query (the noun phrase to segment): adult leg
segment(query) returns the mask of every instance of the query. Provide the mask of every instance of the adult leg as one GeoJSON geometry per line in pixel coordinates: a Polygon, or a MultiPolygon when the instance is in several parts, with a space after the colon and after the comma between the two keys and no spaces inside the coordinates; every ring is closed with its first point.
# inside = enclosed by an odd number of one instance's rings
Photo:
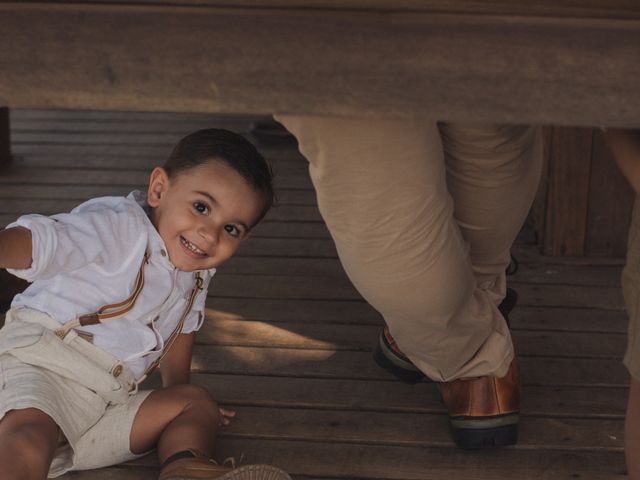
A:
{"type": "Polygon", "coordinates": [[[454,201],[454,216],[463,236],[470,246],[470,257],[478,288],[488,293],[497,305],[504,298],[506,289],[505,270],[510,261],[510,249],[525,220],[535,196],[539,183],[542,166],[542,141],[540,128],[526,126],[441,124],[440,128],[444,147],[447,171],[447,184],[454,201]]]}
{"type": "Polygon", "coordinates": [[[48,471],[56,449],[60,432],[59,428],[52,418],[40,410],[33,408],[8,411],[0,423],[0,468],[3,480],[42,480],[47,478],[48,471]]]}
{"type": "Polygon", "coordinates": [[[316,190],[320,210],[334,240],[345,271],[362,294],[383,316],[399,346],[416,366],[434,380],[447,381],[455,378],[506,374],[513,354],[509,332],[492,299],[487,293],[477,288],[466,244],[453,217],[453,202],[447,190],[443,153],[438,130],[434,123],[375,120],[279,116],[279,120],[298,138],[301,150],[310,162],[310,174],[316,190]]]}

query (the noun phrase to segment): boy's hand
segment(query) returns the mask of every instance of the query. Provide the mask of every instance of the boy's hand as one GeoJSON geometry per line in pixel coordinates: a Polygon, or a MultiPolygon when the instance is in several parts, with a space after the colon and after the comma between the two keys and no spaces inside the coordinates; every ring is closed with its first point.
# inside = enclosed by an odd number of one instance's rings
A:
{"type": "Polygon", "coordinates": [[[227,426],[231,424],[231,420],[235,417],[236,413],[235,411],[222,408],[219,408],[219,426],[227,426]]]}

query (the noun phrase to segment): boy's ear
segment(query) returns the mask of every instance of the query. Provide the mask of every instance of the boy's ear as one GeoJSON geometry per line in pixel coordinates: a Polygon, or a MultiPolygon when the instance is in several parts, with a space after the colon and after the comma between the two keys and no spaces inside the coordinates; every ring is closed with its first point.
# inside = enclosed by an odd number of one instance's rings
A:
{"type": "Polygon", "coordinates": [[[155,167],[151,173],[149,183],[147,195],[147,203],[154,208],[158,206],[163,195],[167,190],[169,186],[169,177],[165,169],[161,167],[155,167]]]}

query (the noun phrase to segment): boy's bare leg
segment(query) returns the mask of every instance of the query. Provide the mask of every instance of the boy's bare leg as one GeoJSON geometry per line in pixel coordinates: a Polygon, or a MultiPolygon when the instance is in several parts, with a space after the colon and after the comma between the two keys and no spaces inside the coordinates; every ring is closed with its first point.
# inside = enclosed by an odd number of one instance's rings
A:
{"type": "Polygon", "coordinates": [[[629,480],[640,480],[640,463],[638,460],[640,457],[640,428],[637,427],[640,425],[640,380],[632,377],[630,387],[625,426],[625,451],[629,480]]]}
{"type": "Polygon", "coordinates": [[[46,479],[58,443],[59,433],[59,428],[52,418],[40,410],[32,408],[9,411],[0,422],[0,470],[3,480],[41,480],[46,479]]]}
{"type": "Polygon", "coordinates": [[[219,413],[217,404],[207,391],[199,386],[188,384],[184,384],[165,388],[152,392],[144,401],[135,417],[130,439],[130,445],[132,453],[143,453],[156,447],[159,461],[163,462],[173,454],[190,449],[199,451],[210,457],[214,447],[216,430],[219,422],[219,413]]]}

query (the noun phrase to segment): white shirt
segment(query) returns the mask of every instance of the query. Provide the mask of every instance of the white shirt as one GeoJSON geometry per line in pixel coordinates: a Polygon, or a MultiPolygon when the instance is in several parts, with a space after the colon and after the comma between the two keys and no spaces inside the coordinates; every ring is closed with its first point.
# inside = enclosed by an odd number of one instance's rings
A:
{"type": "MultiPolygon", "coordinates": [[[[93,343],[128,364],[138,379],[161,354],[165,342],[180,320],[195,285],[195,273],[177,270],[169,260],[164,242],[147,215],[144,196],[136,191],[126,197],[103,197],[90,200],[73,209],[70,213],[50,216],[25,215],[7,227],[22,226],[29,229],[32,235],[32,265],[27,269],[8,269],[11,273],[34,283],[13,299],[12,308],[29,307],[46,313],[62,324],[81,315],[95,312],[103,305],[123,301],[131,295],[145,252],[150,254],[149,262],[144,269],[144,287],[132,310],[102,324],[81,327],[82,331],[93,334],[93,343]]],[[[200,271],[204,281],[203,289],[196,297],[191,312],[185,320],[182,332],[187,333],[198,330],[203,322],[207,287],[216,269],[200,271]]]]}

